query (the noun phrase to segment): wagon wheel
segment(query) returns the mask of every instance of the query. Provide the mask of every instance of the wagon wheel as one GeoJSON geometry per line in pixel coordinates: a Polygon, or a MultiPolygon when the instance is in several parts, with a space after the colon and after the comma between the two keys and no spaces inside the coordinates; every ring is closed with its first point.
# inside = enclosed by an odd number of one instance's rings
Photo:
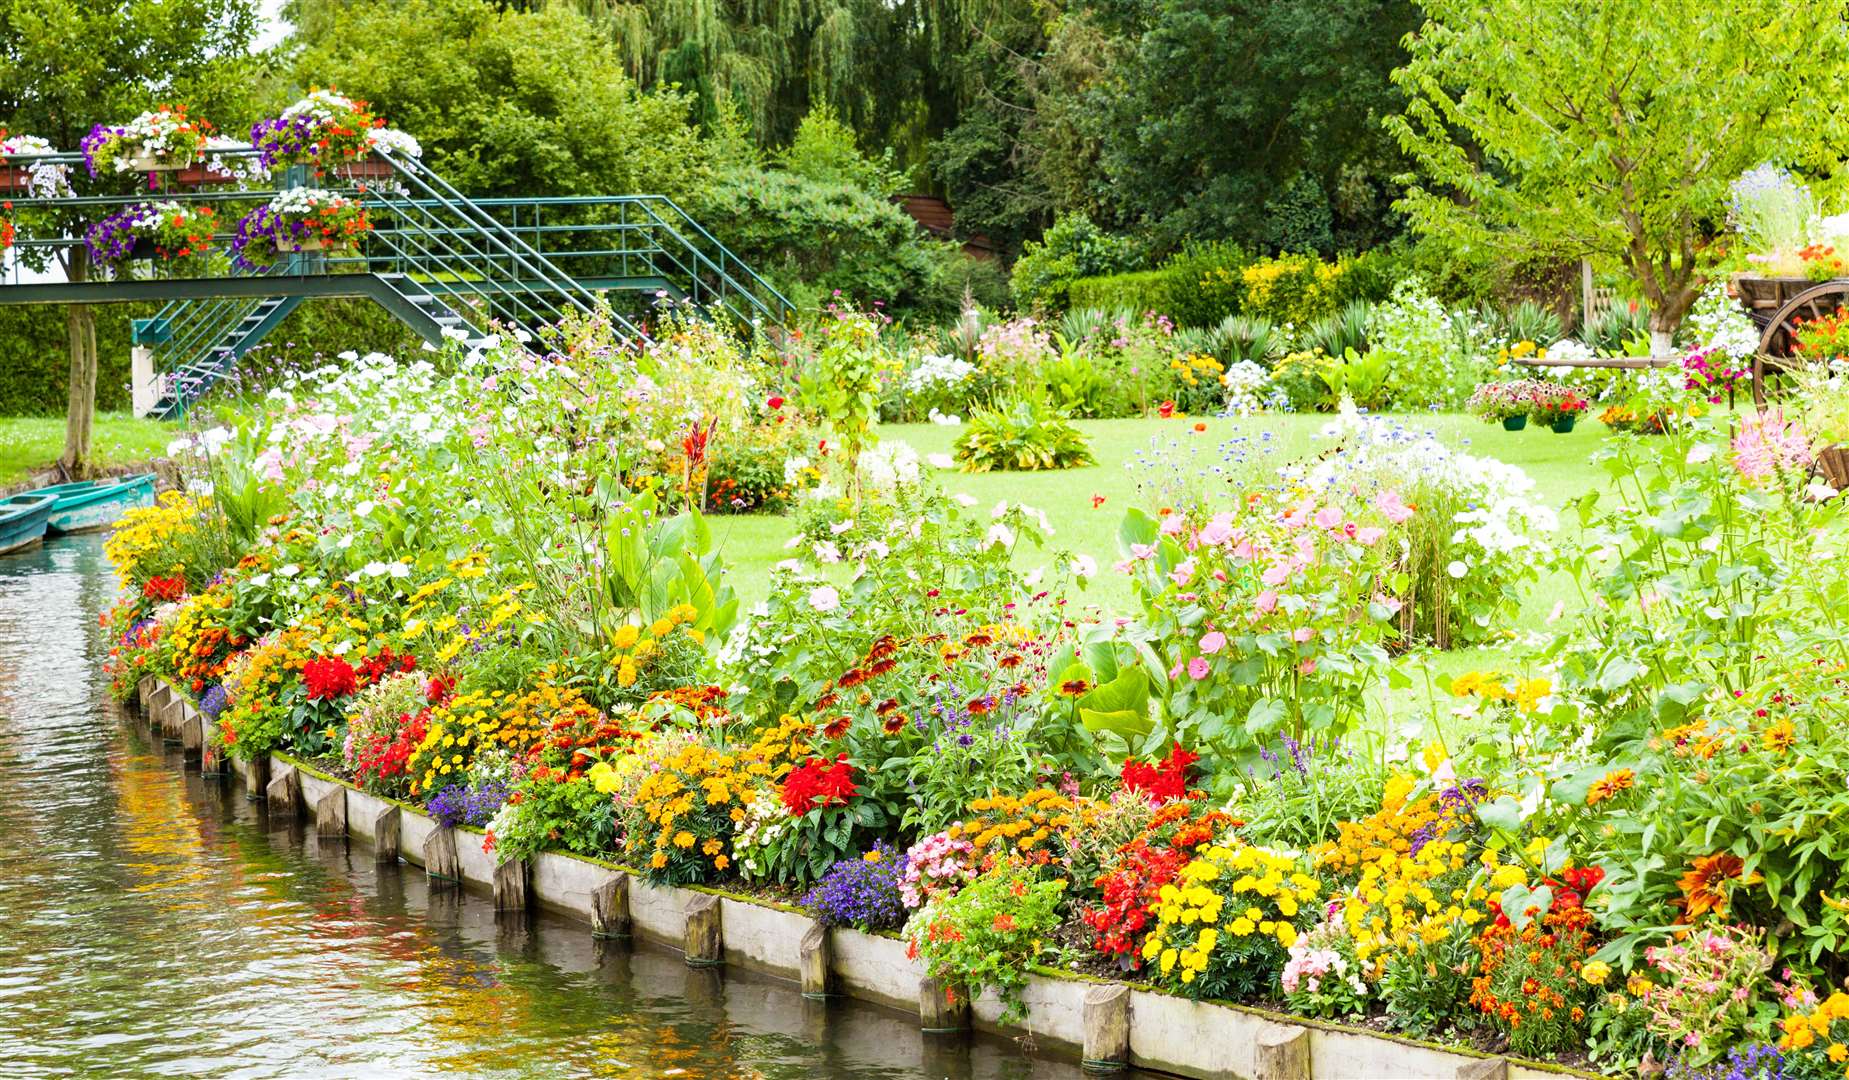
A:
{"type": "Polygon", "coordinates": [[[1785,373],[1802,359],[1796,353],[1796,333],[1800,324],[1834,314],[1838,308],[1849,304],[1849,279],[1835,279],[1810,286],[1795,294],[1774,313],[1765,324],[1754,359],[1753,374],[1753,391],[1756,405],[1761,409],[1766,406],[1768,377],[1785,373]]]}

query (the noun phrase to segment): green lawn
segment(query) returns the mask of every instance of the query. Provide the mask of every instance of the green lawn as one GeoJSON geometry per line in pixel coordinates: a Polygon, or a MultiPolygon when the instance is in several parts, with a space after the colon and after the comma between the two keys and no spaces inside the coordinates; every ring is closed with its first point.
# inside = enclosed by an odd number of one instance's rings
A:
{"type": "MultiPolygon", "coordinates": [[[[66,421],[61,417],[0,418],[0,488],[23,482],[32,470],[53,464],[62,453],[66,421]]],[[[122,414],[103,413],[97,415],[93,435],[93,453],[97,465],[104,467],[142,461],[164,456],[166,446],[174,438],[177,428],[164,422],[134,419],[122,414]]]]}
{"type": "MultiPolygon", "coordinates": [[[[1139,493],[1139,476],[1147,484],[1154,471],[1142,464],[1154,446],[1171,444],[1194,457],[1205,476],[1229,446],[1270,446],[1267,460],[1279,464],[1315,453],[1322,444],[1315,436],[1330,419],[1327,415],[1270,415],[1248,419],[1207,419],[1205,432],[1193,431],[1197,419],[1079,421],[1099,462],[1095,467],[1046,473],[936,474],[949,491],[974,496],[982,513],[999,500],[1027,503],[1046,512],[1055,530],[1054,548],[1091,555],[1105,568],[1082,598],[1106,612],[1127,612],[1133,600],[1127,580],[1107,570],[1118,557],[1116,530],[1126,508],[1160,503],[1157,492],[1139,493]]],[[[1607,437],[1607,428],[1589,419],[1564,436],[1545,428],[1510,433],[1458,413],[1397,416],[1406,425],[1432,432],[1448,445],[1520,466],[1536,480],[1533,498],[1557,509],[1591,487],[1605,488],[1606,476],[1590,459],[1607,437]]],[[[792,535],[789,521],[774,516],[713,517],[734,587],[747,605],[766,594],[771,566],[789,555],[782,545],[792,535]]],[[[1480,669],[1512,670],[1511,644],[1440,652],[1425,651],[1399,660],[1416,685],[1383,701],[1373,717],[1383,733],[1410,721],[1426,729],[1431,708],[1421,668],[1429,667],[1434,676],[1480,669]]],[[[1562,575],[1538,581],[1525,598],[1521,623],[1539,629],[1557,601],[1565,600],[1570,611],[1579,603],[1569,579],[1562,575]]],[[[883,425],[881,440],[905,440],[923,456],[948,452],[961,427],[926,425],[883,425]]],[[[1028,567],[1046,559],[1044,553],[1026,549],[1019,558],[1028,567]]],[[[1563,514],[1562,537],[1570,536],[1577,524],[1563,514]]]]}

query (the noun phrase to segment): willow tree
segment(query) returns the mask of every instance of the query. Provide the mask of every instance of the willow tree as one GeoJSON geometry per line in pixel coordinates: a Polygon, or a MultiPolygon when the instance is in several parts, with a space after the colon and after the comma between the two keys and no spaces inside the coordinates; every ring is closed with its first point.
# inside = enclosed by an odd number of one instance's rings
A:
{"type": "Polygon", "coordinates": [[[1843,154],[1845,126],[1838,98],[1849,72],[1849,39],[1840,5],[1815,2],[1751,5],[1716,4],[1709,0],[1654,0],[1649,4],[1585,0],[1419,0],[1428,21],[1406,40],[1411,59],[1393,75],[1409,99],[1403,113],[1387,123],[1424,175],[1399,203],[1420,230],[1459,242],[1521,249],[1542,246],[1606,259],[1627,269],[1650,304],[1652,351],[1667,354],[1675,331],[1699,293],[1705,251],[1723,225],[1728,183],[1752,166],[1769,160],[1816,173],[1834,171],[1843,154]]]}
{"type": "MultiPolygon", "coordinates": [[[[0,125],[12,133],[42,136],[59,149],[75,151],[95,123],[121,122],[162,102],[185,103],[194,115],[239,119],[251,85],[248,49],[257,25],[255,0],[0,0],[0,125]]],[[[84,475],[89,469],[97,371],[95,313],[89,305],[66,305],[69,354],[67,431],[60,467],[68,475],[84,475]]],[[[68,281],[81,283],[92,276],[87,247],[79,241],[57,249],[54,256],[68,281]]],[[[44,222],[45,228],[80,239],[88,219],[72,212],[44,222]]]]}

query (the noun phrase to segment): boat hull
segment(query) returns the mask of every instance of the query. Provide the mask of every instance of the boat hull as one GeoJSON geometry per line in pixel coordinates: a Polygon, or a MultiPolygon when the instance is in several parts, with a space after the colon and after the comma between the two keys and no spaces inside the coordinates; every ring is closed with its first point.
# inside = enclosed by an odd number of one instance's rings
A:
{"type": "Polygon", "coordinates": [[[155,479],[152,473],[115,480],[62,485],[39,489],[34,494],[54,496],[56,500],[48,522],[48,534],[54,536],[98,531],[110,528],[127,509],[154,504],[155,479]]]}
{"type": "Polygon", "coordinates": [[[38,546],[46,536],[49,521],[55,501],[55,497],[26,494],[0,501],[0,555],[12,554],[38,546]]]}

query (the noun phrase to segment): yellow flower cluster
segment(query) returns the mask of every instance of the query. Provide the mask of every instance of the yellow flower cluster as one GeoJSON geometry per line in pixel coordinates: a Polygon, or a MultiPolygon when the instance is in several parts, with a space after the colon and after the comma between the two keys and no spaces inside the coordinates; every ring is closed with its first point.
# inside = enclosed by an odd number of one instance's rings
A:
{"type": "Polygon", "coordinates": [[[1056,790],[1041,788],[1017,797],[998,794],[972,801],[969,805],[971,820],[959,823],[948,830],[952,839],[968,839],[977,853],[988,853],[992,847],[1020,853],[1033,851],[1045,842],[1053,833],[1067,829],[1074,821],[1074,801],[1056,790]]]}
{"type": "Polygon", "coordinates": [[[1803,1051],[1821,1042],[1827,1043],[1824,1053],[1830,1062],[1841,1066],[1849,1059],[1849,1033],[1833,1034],[1835,1023],[1849,1019],[1849,995],[1839,990],[1831,994],[1808,1013],[1792,1012],[1784,1018],[1781,1025],[1783,1033],[1778,1046],[1783,1051],[1803,1051]]]}
{"type": "Polygon", "coordinates": [[[613,636],[611,642],[616,654],[613,660],[617,665],[617,682],[620,687],[627,688],[635,684],[648,660],[656,653],[663,641],[679,627],[697,643],[704,645],[704,635],[691,625],[699,613],[691,604],[679,604],[645,628],[630,624],[619,627],[613,636]]]}
{"type": "Polygon", "coordinates": [[[1267,937],[1286,949],[1297,940],[1296,919],[1304,905],[1312,903],[1322,888],[1316,879],[1303,872],[1295,855],[1262,847],[1212,845],[1181,869],[1174,882],[1162,886],[1152,910],[1157,922],[1143,943],[1143,959],[1156,962],[1160,973],[1167,978],[1180,968],[1179,980],[1186,985],[1207,970],[1216,952],[1224,943],[1267,937]]]}
{"type": "Polygon", "coordinates": [[[625,849],[632,857],[645,857],[648,869],[663,872],[673,860],[702,859],[717,871],[725,871],[733,861],[725,846],[733,830],[746,819],[747,808],[759,799],[775,798],[775,786],[789,771],[793,762],[808,753],[811,727],[799,718],[787,715],[761,731],[751,745],[738,752],[729,752],[679,733],[662,733],[639,745],[630,763],[619,768],[596,765],[587,773],[600,791],[613,795],[627,819],[625,849]]]}
{"type": "Polygon", "coordinates": [[[1511,702],[1520,713],[1533,713],[1541,700],[1551,693],[1552,683],[1542,676],[1506,681],[1495,672],[1470,672],[1458,677],[1452,682],[1451,691],[1457,697],[1475,697],[1488,704],[1511,702]]]}
{"type": "Polygon", "coordinates": [[[1498,351],[1498,367],[1504,367],[1515,360],[1531,357],[1537,360],[1545,360],[1547,356],[1547,349],[1539,347],[1532,340],[1523,340],[1498,351]]]}
{"type": "Polygon", "coordinates": [[[232,640],[224,626],[225,611],[231,606],[232,598],[228,589],[219,587],[191,596],[177,613],[162,643],[168,653],[169,666],[176,677],[195,694],[202,693],[208,684],[220,680],[232,645],[242,645],[242,639],[232,640]]]}
{"type": "Polygon", "coordinates": [[[284,687],[299,676],[302,666],[311,654],[309,634],[294,628],[267,636],[251,648],[235,655],[227,670],[225,681],[228,703],[213,734],[215,743],[244,758],[267,753],[279,743],[288,717],[278,700],[284,687]]]}
{"type": "Polygon", "coordinates": [[[1338,839],[1317,846],[1311,852],[1314,866],[1345,877],[1368,864],[1378,864],[1410,852],[1412,834],[1439,817],[1437,800],[1429,796],[1409,805],[1408,800],[1415,785],[1414,777],[1396,773],[1386,784],[1380,811],[1363,819],[1338,823],[1338,839]]]}
{"type": "Polygon", "coordinates": [[[1184,356],[1172,359],[1169,365],[1179,381],[1189,387],[1196,387],[1204,379],[1217,382],[1223,370],[1222,366],[1214,357],[1196,353],[1189,353],[1184,356]]]}
{"type": "Polygon", "coordinates": [[[534,686],[524,692],[474,691],[463,692],[433,709],[425,737],[408,765],[414,793],[433,792],[461,779],[478,751],[498,746],[516,755],[524,752],[544,736],[556,720],[597,713],[576,689],[555,684],[556,673],[549,669],[541,671],[534,686]]]}
{"type": "Polygon", "coordinates": [[[120,584],[127,585],[135,580],[139,561],[179,533],[193,531],[197,528],[197,522],[209,505],[206,501],[192,498],[178,491],[168,491],[161,495],[154,506],[129,509],[121,516],[104,546],[105,554],[114,567],[120,584]]]}

